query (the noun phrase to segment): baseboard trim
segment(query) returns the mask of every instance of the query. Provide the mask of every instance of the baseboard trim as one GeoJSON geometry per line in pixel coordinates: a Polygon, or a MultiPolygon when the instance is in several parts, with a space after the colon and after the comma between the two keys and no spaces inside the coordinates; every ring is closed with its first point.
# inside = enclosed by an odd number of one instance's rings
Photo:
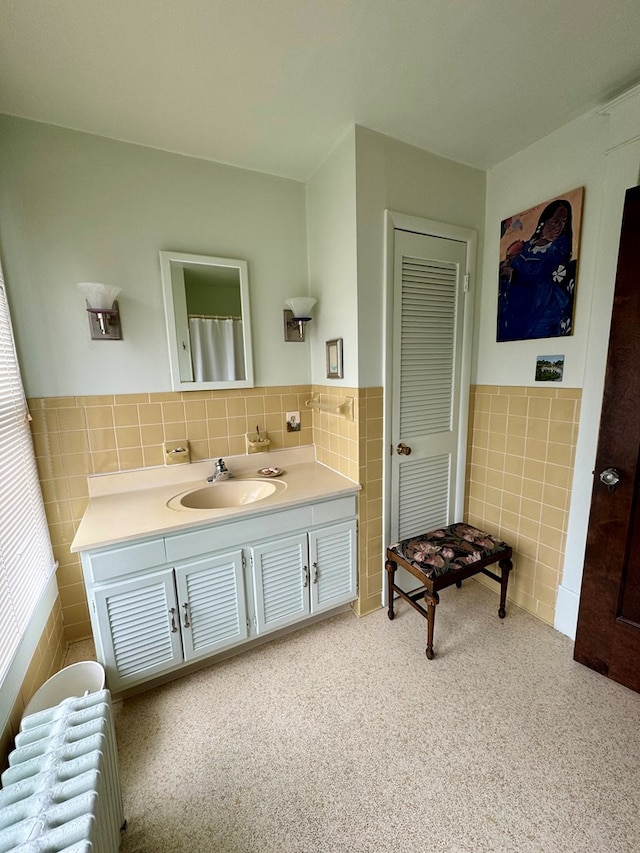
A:
{"type": "Polygon", "coordinates": [[[554,626],[556,630],[575,640],[577,625],[580,597],[578,593],[565,587],[561,584],[558,588],[558,592],[556,602],[555,619],[554,626]]]}

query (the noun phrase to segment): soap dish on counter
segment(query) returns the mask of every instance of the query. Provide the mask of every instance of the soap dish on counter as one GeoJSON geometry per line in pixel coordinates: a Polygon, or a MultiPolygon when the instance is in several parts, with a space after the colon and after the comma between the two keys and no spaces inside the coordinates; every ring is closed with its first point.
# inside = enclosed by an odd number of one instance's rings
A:
{"type": "Polygon", "coordinates": [[[269,477],[277,477],[283,474],[284,470],[280,468],[276,467],[268,467],[264,468],[258,469],[257,473],[262,476],[269,477]]]}

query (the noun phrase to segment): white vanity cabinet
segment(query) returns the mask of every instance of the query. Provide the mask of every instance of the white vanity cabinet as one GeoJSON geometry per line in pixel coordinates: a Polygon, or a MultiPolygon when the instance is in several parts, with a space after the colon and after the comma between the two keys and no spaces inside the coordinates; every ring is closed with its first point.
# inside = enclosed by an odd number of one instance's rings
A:
{"type": "Polygon", "coordinates": [[[195,660],[245,640],[248,635],[247,617],[243,575],[243,552],[238,550],[230,553],[209,557],[175,567],[175,573],[185,661],[195,660]]]}
{"type": "Polygon", "coordinates": [[[356,525],[353,521],[335,525],[329,525],[299,535],[262,543],[249,548],[253,583],[257,632],[262,633],[280,628],[352,600],[357,596],[356,575],[356,525]]]}
{"type": "Polygon", "coordinates": [[[106,668],[108,685],[114,693],[163,675],[274,630],[280,629],[350,602],[357,597],[355,497],[350,496],[225,524],[212,524],[148,540],[82,552],[83,570],[98,658],[106,668]]]}
{"type": "Polygon", "coordinates": [[[325,526],[309,532],[309,544],[311,572],[310,584],[311,604],[311,613],[316,614],[331,609],[345,601],[351,601],[357,597],[357,538],[355,520],[338,524],[325,526]]]}
{"type": "Polygon", "coordinates": [[[171,568],[141,572],[139,576],[120,581],[96,585],[92,592],[93,608],[92,619],[98,656],[108,672],[110,688],[115,691],[132,683],[153,678],[184,664],[212,654],[246,639],[248,634],[243,575],[243,553],[239,551],[208,557],[171,568]]]}
{"type": "Polygon", "coordinates": [[[108,672],[110,688],[114,691],[128,683],[138,681],[141,677],[152,678],[174,668],[183,661],[181,637],[178,625],[178,606],[175,591],[173,570],[165,569],[157,572],[148,572],[137,577],[96,587],[93,591],[90,606],[97,656],[108,672]]]}
{"type": "Polygon", "coordinates": [[[310,611],[308,588],[309,567],[307,533],[258,544],[249,549],[254,593],[255,611],[255,629],[260,634],[280,628],[301,620],[308,616],[310,611]]]}

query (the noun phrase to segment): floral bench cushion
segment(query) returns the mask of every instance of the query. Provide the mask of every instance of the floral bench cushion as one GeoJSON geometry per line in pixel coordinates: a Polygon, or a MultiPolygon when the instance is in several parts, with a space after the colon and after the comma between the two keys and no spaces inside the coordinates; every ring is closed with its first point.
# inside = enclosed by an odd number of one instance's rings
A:
{"type": "Polygon", "coordinates": [[[467,524],[457,523],[400,542],[390,546],[389,550],[421,571],[429,578],[434,578],[462,568],[472,563],[498,555],[510,547],[504,542],[467,524]]]}

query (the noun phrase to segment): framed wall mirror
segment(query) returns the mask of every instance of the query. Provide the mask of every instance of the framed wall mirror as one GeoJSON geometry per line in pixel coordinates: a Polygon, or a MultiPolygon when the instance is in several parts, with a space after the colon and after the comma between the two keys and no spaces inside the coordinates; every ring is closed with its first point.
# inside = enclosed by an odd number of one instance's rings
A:
{"type": "Polygon", "coordinates": [[[173,390],[212,390],[241,387],[254,387],[253,371],[247,263],[242,260],[164,251],[160,251],[160,260],[173,390]]]}

